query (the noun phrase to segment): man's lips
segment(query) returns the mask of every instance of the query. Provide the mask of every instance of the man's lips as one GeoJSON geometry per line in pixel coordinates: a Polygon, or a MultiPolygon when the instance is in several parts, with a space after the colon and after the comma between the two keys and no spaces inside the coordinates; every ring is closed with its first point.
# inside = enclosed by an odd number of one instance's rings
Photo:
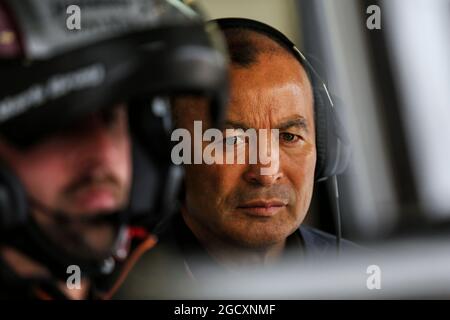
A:
{"type": "Polygon", "coordinates": [[[283,208],[287,206],[287,202],[279,200],[255,200],[244,203],[238,206],[238,209],[243,211],[247,214],[254,216],[263,217],[269,217],[273,216],[279,212],[283,208]]]}
{"type": "Polygon", "coordinates": [[[94,186],[92,187],[87,187],[81,189],[75,193],[74,198],[75,206],[80,210],[88,212],[93,212],[113,210],[117,208],[118,203],[116,196],[111,187],[103,186],[94,186]]]}

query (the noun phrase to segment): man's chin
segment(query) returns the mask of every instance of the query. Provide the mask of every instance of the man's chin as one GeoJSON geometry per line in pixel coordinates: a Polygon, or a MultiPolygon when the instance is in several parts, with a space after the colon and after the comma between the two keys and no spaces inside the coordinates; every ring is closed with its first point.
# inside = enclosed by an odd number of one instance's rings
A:
{"type": "Polygon", "coordinates": [[[67,254],[75,259],[100,261],[110,256],[113,250],[119,235],[120,226],[107,222],[98,222],[94,223],[84,222],[82,223],[74,223],[61,225],[57,223],[51,226],[48,225],[42,228],[43,230],[54,244],[67,254]]]}
{"type": "Polygon", "coordinates": [[[76,231],[76,237],[72,237],[71,239],[65,239],[63,246],[70,254],[81,259],[98,260],[104,259],[110,256],[113,250],[117,240],[119,231],[119,227],[107,223],[103,223],[93,226],[86,226],[86,227],[76,231]]]}
{"type": "Polygon", "coordinates": [[[292,227],[275,225],[267,225],[249,223],[245,225],[229,226],[223,229],[223,233],[226,238],[236,246],[249,249],[262,250],[277,244],[283,243],[292,232],[292,227]]]}

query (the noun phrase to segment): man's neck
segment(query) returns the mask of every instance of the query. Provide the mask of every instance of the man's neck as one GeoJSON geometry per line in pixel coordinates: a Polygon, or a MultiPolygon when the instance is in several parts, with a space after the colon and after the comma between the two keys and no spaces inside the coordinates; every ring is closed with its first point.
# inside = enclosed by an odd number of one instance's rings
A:
{"type": "Polygon", "coordinates": [[[243,248],[227,244],[223,242],[206,240],[206,241],[199,240],[205,248],[209,255],[216,261],[227,269],[231,270],[242,267],[248,267],[255,266],[260,267],[269,266],[278,261],[279,261],[284,251],[285,246],[285,242],[275,244],[269,247],[259,248],[243,248]]]}
{"type": "Polygon", "coordinates": [[[217,237],[189,219],[187,215],[183,214],[183,218],[184,222],[210,256],[218,263],[229,270],[233,270],[242,267],[258,266],[260,267],[272,265],[280,260],[284,253],[286,241],[279,242],[268,246],[255,248],[235,245],[233,243],[225,241],[217,237]]]}

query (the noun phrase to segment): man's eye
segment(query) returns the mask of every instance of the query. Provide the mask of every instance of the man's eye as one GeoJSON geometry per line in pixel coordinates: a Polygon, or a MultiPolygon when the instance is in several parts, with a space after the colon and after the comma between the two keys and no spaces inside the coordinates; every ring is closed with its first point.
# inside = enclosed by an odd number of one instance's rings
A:
{"type": "Polygon", "coordinates": [[[239,136],[231,136],[224,139],[226,145],[237,145],[243,143],[244,141],[243,137],[239,136]]]}
{"type": "Polygon", "coordinates": [[[290,133],[280,133],[280,138],[284,141],[290,143],[294,143],[300,140],[301,138],[297,135],[290,133]]]}
{"type": "Polygon", "coordinates": [[[118,106],[114,106],[114,107],[109,108],[102,111],[101,114],[102,119],[104,122],[104,123],[108,125],[115,124],[120,115],[121,110],[118,106]]]}

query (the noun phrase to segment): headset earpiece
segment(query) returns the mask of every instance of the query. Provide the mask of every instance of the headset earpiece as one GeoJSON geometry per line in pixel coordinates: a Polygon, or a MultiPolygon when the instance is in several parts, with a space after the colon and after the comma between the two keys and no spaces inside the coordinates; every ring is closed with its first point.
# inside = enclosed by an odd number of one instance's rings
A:
{"type": "Polygon", "coordinates": [[[21,183],[15,175],[5,165],[0,165],[0,230],[3,231],[14,227],[24,223],[27,221],[27,200],[25,192],[21,183]]]}

